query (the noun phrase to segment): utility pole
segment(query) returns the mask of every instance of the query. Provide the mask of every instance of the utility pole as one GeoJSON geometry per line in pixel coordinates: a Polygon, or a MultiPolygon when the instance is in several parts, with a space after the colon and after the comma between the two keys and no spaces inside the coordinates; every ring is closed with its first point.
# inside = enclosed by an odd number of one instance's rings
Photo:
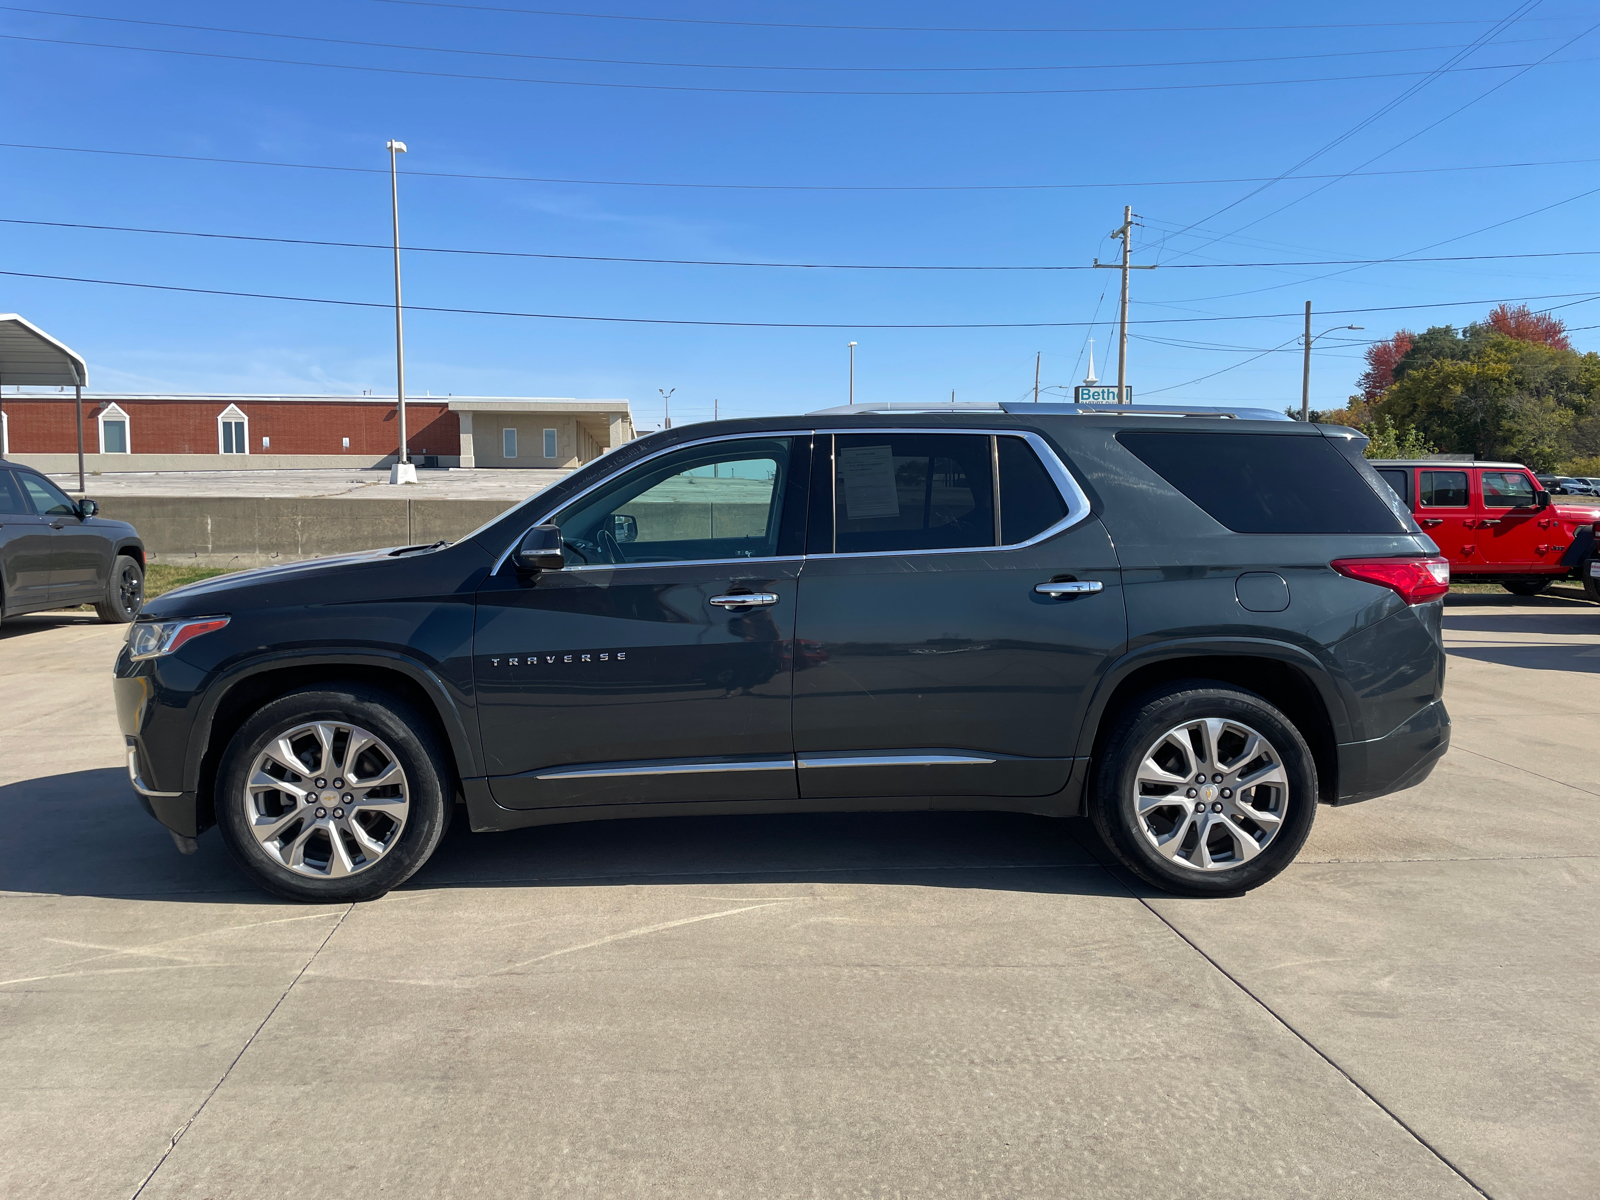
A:
{"type": "Polygon", "coordinates": [[[1311,329],[1312,317],[1312,302],[1308,299],[1305,303],[1304,330],[1304,343],[1301,422],[1309,422],[1309,388],[1311,368],[1312,333],[1311,329]]]}
{"type": "Polygon", "coordinates": [[[405,143],[391,139],[386,145],[391,157],[391,184],[392,200],[397,381],[397,393],[399,448],[397,461],[391,472],[390,484],[416,483],[415,469],[409,459],[405,393],[399,215],[398,209],[397,154],[408,152],[405,143]]]}
{"type": "Polygon", "coordinates": [[[1101,264],[1095,258],[1094,267],[1104,269],[1118,269],[1122,272],[1121,281],[1120,323],[1117,385],[1117,404],[1128,404],[1126,361],[1127,357],[1127,336],[1129,301],[1129,271],[1133,269],[1155,269],[1155,264],[1136,266],[1131,263],[1131,230],[1133,226],[1131,206],[1125,206],[1123,224],[1107,236],[1122,240],[1121,264],[1101,264]]]}
{"type": "Polygon", "coordinates": [[[849,349],[849,371],[848,404],[853,406],[854,400],[855,351],[858,342],[852,341],[848,343],[849,349]]]}
{"type": "Polygon", "coordinates": [[[1033,401],[1037,404],[1039,400],[1040,376],[1040,368],[1042,356],[1042,352],[1036,352],[1036,364],[1035,377],[1033,389],[1033,401]]]}

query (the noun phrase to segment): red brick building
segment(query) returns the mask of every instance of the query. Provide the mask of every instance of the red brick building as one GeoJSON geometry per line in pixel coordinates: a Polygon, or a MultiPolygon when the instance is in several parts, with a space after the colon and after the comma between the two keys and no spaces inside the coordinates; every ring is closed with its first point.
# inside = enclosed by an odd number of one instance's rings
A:
{"type": "MultiPolygon", "coordinates": [[[[100,393],[83,396],[83,450],[95,470],[206,469],[330,466],[381,466],[395,460],[399,442],[397,411],[393,396],[140,395],[100,393]]],[[[406,400],[410,456],[421,464],[445,467],[462,465],[462,409],[483,414],[479,424],[498,424],[493,415],[502,409],[537,414],[547,424],[572,426],[574,438],[561,437],[560,461],[526,461],[528,466],[576,466],[612,444],[602,412],[626,420],[626,438],[633,435],[627,402],[422,397],[406,400]],[[579,432],[592,427],[594,437],[579,432]]],[[[78,447],[72,392],[6,392],[0,396],[5,456],[48,470],[67,470],[75,466],[78,447]]]]}

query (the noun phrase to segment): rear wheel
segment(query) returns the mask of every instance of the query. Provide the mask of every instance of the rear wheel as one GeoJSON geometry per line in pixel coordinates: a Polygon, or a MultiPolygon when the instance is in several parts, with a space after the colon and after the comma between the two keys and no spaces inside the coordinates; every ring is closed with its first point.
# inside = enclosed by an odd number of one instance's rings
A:
{"type": "Polygon", "coordinates": [[[1600,580],[1593,573],[1597,566],[1600,566],[1600,557],[1583,563],[1580,569],[1582,583],[1585,595],[1591,602],[1600,603],[1600,580]]]}
{"type": "Polygon", "coordinates": [[[218,774],[215,802],[219,827],[232,858],[264,889],[287,899],[331,903],[376,899],[414,874],[434,852],[448,824],[455,788],[452,774],[427,722],[414,710],[372,689],[352,685],[319,687],[287,695],[261,709],[231,739],[218,774]]]}
{"type": "Polygon", "coordinates": [[[139,613],[143,600],[144,573],[136,559],[126,555],[118,555],[114,561],[103,599],[95,604],[96,614],[101,622],[124,624],[131,622],[139,613]]]}
{"type": "Polygon", "coordinates": [[[1234,895],[1271,880],[1294,859],[1312,828],[1317,800],[1316,768],[1304,738],[1284,714],[1257,695],[1208,680],[1174,684],[1133,704],[1118,718],[1096,770],[1089,815],[1105,843],[1130,870],[1153,885],[1186,896],[1234,895]]]}
{"type": "Polygon", "coordinates": [[[1521,597],[1533,597],[1542,593],[1553,583],[1553,578],[1546,576],[1535,576],[1522,578],[1503,580],[1501,586],[1507,591],[1514,595],[1521,597]]]}

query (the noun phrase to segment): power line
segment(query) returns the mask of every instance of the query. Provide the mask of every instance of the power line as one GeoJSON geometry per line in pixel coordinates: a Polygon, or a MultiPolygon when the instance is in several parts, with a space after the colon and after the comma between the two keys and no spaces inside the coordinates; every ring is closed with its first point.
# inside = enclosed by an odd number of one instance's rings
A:
{"type": "MultiPolygon", "coordinates": [[[[1080,328],[1092,326],[1093,322],[1072,321],[1050,322],[879,323],[847,322],[812,323],[792,322],[725,321],[526,312],[408,304],[407,311],[616,324],[782,329],[969,330],[1055,328],[1080,328]]],[[[270,300],[393,311],[394,303],[299,296],[78,277],[41,273],[0,270],[0,276],[202,295],[270,300]]],[[[1578,292],[1358,308],[1323,310],[1323,315],[1346,315],[1466,306],[1471,307],[1536,300],[1581,298],[1572,303],[1600,298],[1600,292],[1578,292]]],[[[1145,318],[1133,320],[1129,324],[1182,324],[1294,318],[1299,312],[1172,318],[1145,318]]]]}
{"type": "MultiPolygon", "coordinates": [[[[1302,169],[1400,106],[1442,75],[1451,71],[1475,51],[1490,42],[1496,34],[1509,27],[1539,4],[1542,0],[1525,0],[1517,8],[1496,23],[1472,43],[1396,96],[1283,172],[1283,178],[1302,169]]],[[[1179,236],[1198,225],[1205,224],[1282,181],[1281,177],[1264,183],[1207,216],[1179,231],[1179,236]]]]}
{"type": "MultiPolygon", "coordinates": [[[[598,20],[759,28],[885,32],[1037,34],[1044,33],[1171,33],[1354,29],[1489,24],[1486,20],[1465,20],[1262,25],[1150,27],[994,27],[855,25],[788,22],[743,21],[550,10],[430,0],[377,0],[377,2],[420,7],[598,20]]],[[[1553,22],[1571,18],[1541,18],[1553,22]]]]}
{"type": "MultiPolygon", "coordinates": [[[[951,264],[881,264],[739,260],[708,260],[577,254],[427,246],[401,246],[405,252],[465,256],[630,264],[816,270],[935,272],[1074,272],[1094,269],[1084,264],[967,265],[951,264]]],[[[0,224],[179,237],[314,247],[392,251],[392,244],[285,237],[0,217],[0,224]]],[[[1174,270],[1240,269],[1340,265],[1366,265],[1558,258],[1600,256],[1600,250],[1571,250],[1561,251],[1407,258],[1242,262],[1208,262],[1171,265],[1174,270]]]]}
{"type": "MultiPolygon", "coordinates": [[[[1035,191],[1224,185],[1259,182],[1268,177],[1241,177],[1156,181],[1001,184],[869,185],[728,183],[701,182],[641,181],[408,170],[399,172],[410,177],[608,187],[721,190],[894,193],[903,192],[1035,191]]],[[[302,163],[110,149],[0,142],[0,148],[287,169],[389,175],[387,170],[371,167],[302,163]]],[[[1354,175],[1379,177],[1600,164],[1600,158],[1571,159],[1358,172],[1354,175]]],[[[1285,180],[1315,180],[1351,177],[1347,174],[1287,176],[1285,180]]]]}
{"type": "Polygon", "coordinates": [[[546,86],[714,94],[809,96],[901,97],[910,98],[1110,94],[1264,87],[1411,77],[1424,74],[1430,79],[1445,73],[1518,69],[1540,64],[1511,63],[1468,67],[1437,68],[1429,72],[1393,72],[1278,80],[1229,80],[1205,83],[1137,85],[1090,88],[923,90],[759,88],[585,80],[563,80],[325,62],[170,48],[153,47],[1,33],[0,38],[31,43],[107,49],[182,57],[429,78],[478,81],[546,86]]]}
{"type": "MultiPolygon", "coordinates": [[[[564,56],[351,39],[201,25],[1,5],[2,11],[168,29],[390,50],[549,62],[683,69],[815,73],[984,73],[1146,69],[1297,61],[1453,50],[1459,46],[1390,47],[1309,54],[1128,63],[982,66],[834,66],[688,62],[564,56]]],[[[1518,39],[1522,42],[1546,41],[1550,38],[1518,39]]]]}

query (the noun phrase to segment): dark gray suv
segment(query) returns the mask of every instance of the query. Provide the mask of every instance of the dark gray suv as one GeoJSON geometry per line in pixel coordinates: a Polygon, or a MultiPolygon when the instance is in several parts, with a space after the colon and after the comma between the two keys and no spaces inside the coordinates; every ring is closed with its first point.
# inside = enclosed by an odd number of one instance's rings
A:
{"type": "Polygon", "coordinates": [[[407,547],[222,577],[169,593],[147,606],[116,665],[115,690],[134,788],[183,848],[214,823],[240,866],[271,892],[309,901],[380,896],[423,865],[457,810],[479,831],[613,817],[838,810],[994,809],[1090,818],[1111,850],[1146,881],[1191,896],[1234,893],[1269,880],[1295,858],[1321,805],[1361,801],[1421,782],[1449,745],[1440,626],[1449,565],[1363,458],[1354,431],[1222,413],[1023,404],[829,412],[679,427],[617,449],[455,544],[407,547]]]}
{"type": "Polygon", "coordinates": [[[0,617],[90,603],[102,621],[117,623],[131,622],[142,606],[145,551],[133,525],[100,517],[94,500],[73,501],[38,471],[0,460],[0,617]]]}

